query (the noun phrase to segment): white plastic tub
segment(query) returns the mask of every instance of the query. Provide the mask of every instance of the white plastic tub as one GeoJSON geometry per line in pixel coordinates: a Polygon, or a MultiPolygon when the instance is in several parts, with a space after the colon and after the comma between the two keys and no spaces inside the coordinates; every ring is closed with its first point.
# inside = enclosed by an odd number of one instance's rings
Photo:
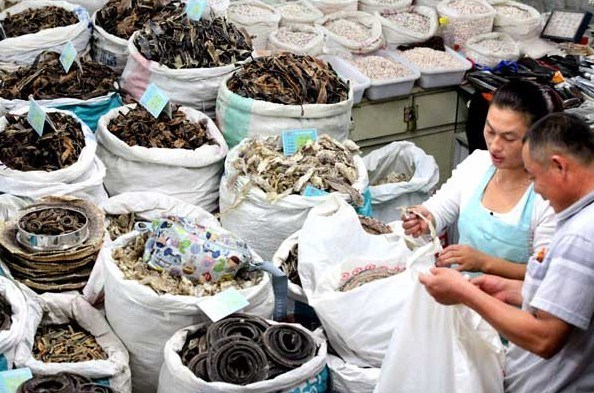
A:
{"type": "Polygon", "coordinates": [[[346,60],[340,57],[332,55],[322,55],[317,57],[329,63],[336,72],[341,78],[349,80],[353,87],[354,93],[354,104],[359,103],[362,99],[364,91],[369,88],[372,80],[363,74],[346,60]]]}
{"type": "MultiPolygon", "coordinates": [[[[412,74],[404,77],[388,79],[370,79],[370,86],[365,92],[365,96],[370,100],[378,100],[390,98],[409,94],[411,92],[415,82],[420,77],[420,73],[417,68],[413,67],[403,59],[395,54],[395,53],[384,50],[380,50],[371,54],[362,56],[367,56],[372,55],[384,57],[390,60],[400,64],[411,70],[412,74]]],[[[358,71],[359,71],[354,64],[349,64],[358,71]]]]}
{"type": "Polygon", "coordinates": [[[451,54],[460,61],[460,67],[445,69],[421,69],[415,64],[406,59],[402,59],[406,64],[410,64],[412,67],[420,72],[420,77],[417,84],[423,88],[431,88],[448,86],[460,84],[464,78],[465,72],[472,68],[472,63],[452,49],[446,46],[446,52],[451,54]]]}

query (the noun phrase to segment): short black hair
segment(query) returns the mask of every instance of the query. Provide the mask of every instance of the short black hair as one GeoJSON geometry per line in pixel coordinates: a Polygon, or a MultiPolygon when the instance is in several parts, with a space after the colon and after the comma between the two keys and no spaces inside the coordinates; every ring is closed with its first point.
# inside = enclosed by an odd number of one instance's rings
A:
{"type": "Polygon", "coordinates": [[[562,111],[562,103],[557,94],[548,87],[528,80],[513,80],[503,85],[494,93],[491,104],[503,109],[510,109],[523,115],[527,118],[529,126],[548,114],[554,112],[562,111]]]}
{"type": "Polygon", "coordinates": [[[530,155],[538,161],[543,162],[545,158],[544,155],[551,152],[559,152],[567,154],[573,157],[586,165],[591,164],[594,159],[594,133],[586,122],[576,115],[564,113],[552,113],[534,123],[526,134],[523,139],[524,142],[529,142],[530,155]]]}

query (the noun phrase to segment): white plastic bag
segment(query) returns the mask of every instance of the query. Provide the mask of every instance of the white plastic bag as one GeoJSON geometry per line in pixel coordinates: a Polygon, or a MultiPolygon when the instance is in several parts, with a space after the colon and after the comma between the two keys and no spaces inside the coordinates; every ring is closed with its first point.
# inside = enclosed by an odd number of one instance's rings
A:
{"type": "MultiPolygon", "coordinates": [[[[285,239],[300,228],[305,220],[310,209],[330,199],[335,194],[344,199],[349,197],[345,194],[333,193],[326,196],[307,197],[299,195],[290,195],[275,202],[268,201],[265,191],[256,186],[251,186],[246,190],[246,185],[249,181],[247,176],[239,175],[238,170],[233,167],[233,163],[238,157],[243,146],[243,142],[231,150],[225,162],[225,172],[220,185],[220,202],[221,214],[220,218],[222,226],[241,237],[251,247],[268,262],[285,239]]],[[[355,155],[353,159],[357,170],[357,180],[353,186],[358,192],[363,192],[368,183],[367,173],[360,157],[355,155]]]]}
{"type": "Polygon", "coordinates": [[[291,32],[297,32],[315,34],[314,38],[305,45],[301,46],[296,45],[279,40],[277,36],[280,33],[278,29],[271,32],[268,39],[268,50],[275,52],[289,52],[297,54],[301,54],[315,56],[321,54],[324,48],[324,35],[312,26],[296,24],[297,25],[288,25],[280,28],[283,29],[287,29],[291,32]]]}
{"type": "MultiPolygon", "coordinates": [[[[103,187],[103,179],[105,175],[105,167],[95,154],[97,146],[96,138],[87,125],[82,122],[71,112],[46,107],[46,112],[60,112],[74,117],[80,124],[85,137],[85,145],[81,152],[77,162],[65,168],[50,172],[42,171],[20,171],[11,169],[0,162],[0,192],[22,197],[36,199],[52,195],[57,196],[68,195],[90,200],[96,203],[101,203],[107,199],[107,194],[103,187]]],[[[0,118],[0,137],[7,123],[5,118],[0,118]]],[[[28,107],[18,109],[14,113],[20,115],[28,114],[28,107]]]]}
{"type": "MultiPolygon", "coordinates": [[[[150,288],[134,280],[126,280],[111,256],[113,250],[124,245],[137,236],[138,231],[119,237],[110,247],[105,247],[101,250],[99,258],[105,272],[105,309],[107,318],[116,333],[127,347],[130,354],[130,364],[134,389],[134,393],[156,393],[158,384],[159,371],[164,360],[163,352],[166,341],[178,330],[189,325],[206,322],[208,318],[197,305],[206,298],[165,294],[160,296],[150,288]]],[[[266,318],[271,317],[275,305],[270,276],[264,274],[261,282],[257,286],[239,291],[246,297],[250,304],[243,312],[257,315],[266,318]]],[[[254,254],[256,261],[261,259],[254,254]]]]}
{"type": "MultiPolygon", "coordinates": [[[[18,347],[15,360],[15,367],[28,367],[34,375],[50,375],[62,372],[68,372],[78,374],[93,379],[101,379],[108,378],[110,387],[120,393],[129,393],[131,389],[130,369],[128,365],[128,352],[122,343],[114,333],[100,311],[94,308],[81,296],[74,293],[45,293],[40,298],[43,311],[39,310],[29,315],[33,322],[29,324],[22,341],[18,347]],[[85,361],[77,363],[48,363],[35,359],[32,354],[35,334],[39,325],[54,324],[64,324],[74,321],[93,336],[107,355],[109,359],[85,361]]],[[[32,296],[36,296],[31,292],[32,296]]]]}
{"type": "Polygon", "coordinates": [[[414,0],[399,0],[386,2],[381,0],[360,0],[358,4],[358,10],[372,14],[376,12],[402,10],[411,5],[414,0]]]}
{"type": "Polygon", "coordinates": [[[433,157],[427,154],[421,149],[415,146],[411,141],[394,142],[381,148],[374,150],[363,158],[369,177],[373,211],[373,217],[387,223],[399,220],[401,215],[400,207],[419,204],[428,199],[439,180],[439,169],[433,157]],[[413,177],[406,182],[377,185],[372,185],[393,172],[402,173],[413,177]]]}
{"type": "Polygon", "coordinates": [[[358,6],[358,0],[309,0],[313,5],[320,10],[326,15],[331,14],[337,12],[356,11],[358,6]]]}
{"type": "MultiPolygon", "coordinates": [[[[327,381],[326,358],[327,353],[326,340],[296,324],[290,324],[301,329],[314,339],[318,347],[316,356],[306,363],[299,367],[269,380],[262,381],[242,386],[221,382],[210,383],[196,377],[190,369],[183,365],[178,353],[184,345],[188,334],[194,333],[200,325],[189,326],[177,331],[167,342],[164,349],[165,359],[160,373],[158,393],[193,393],[197,392],[212,393],[277,393],[314,392],[323,393],[327,381]]],[[[277,324],[273,321],[267,321],[271,324],[277,324]]]]}
{"type": "Polygon", "coordinates": [[[254,50],[259,50],[266,49],[269,33],[278,28],[281,18],[280,12],[274,7],[266,4],[258,0],[241,0],[232,2],[227,9],[226,16],[229,21],[239,27],[245,28],[251,37],[254,50]],[[257,7],[268,11],[258,16],[242,14],[241,9],[246,6],[251,7],[257,7]]]}
{"type": "Polygon", "coordinates": [[[321,321],[330,343],[337,353],[345,362],[360,366],[380,367],[397,321],[401,318],[403,308],[413,288],[408,269],[401,273],[371,282],[345,292],[339,291],[341,282],[365,270],[380,267],[391,269],[399,269],[421,259],[433,259],[433,254],[438,250],[433,242],[411,251],[402,229],[398,224],[393,226],[394,233],[380,236],[369,234],[362,228],[354,209],[341,199],[332,196],[327,202],[312,209],[303,225],[299,238],[299,273],[303,288],[309,301],[321,321]]]}
{"type": "Polygon", "coordinates": [[[20,344],[27,332],[34,328],[30,326],[33,322],[33,316],[40,312],[41,309],[39,303],[28,298],[25,291],[23,291],[22,286],[12,279],[0,275],[0,295],[6,302],[10,304],[12,313],[11,318],[11,325],[9,329],[0,331],[0,371],[4,371],[12,369],[17,347],[20,344]]]}
{"type": "Polygon", "coordinates": [[[439,25],[437,13],[435,9],[431,7],[421,6],[416,6],[412,8],[412,12],[429,17],[429,29],[426,33],[421,33],[411,30],[392,21],[385,17],[383,12],[376,12],[376,16],[379,18],[382,25],[383,33],[386,40],[386,44],[391,47],[396,47],[400,45],[421,42],[425,41],[437,34],[439,25]]]}
{"type": "Polygon", "coordinates": [[[19,210],[30,204],[33,200],[29,198],[23,198],[15,196],[8,194],[0,194],[0,221],[8,221],[14,219],[18,214],[19,210]]]}
{"type": "Polygon", "coordinates": [[[492,6],[484,0],[472,0],[472,2],[482,7],[486,11],[481,13],[467,14],[463,14],[451,8],[450,3],[458,0],[444,0],[438,4],[437,8],[440,18],[444,17],[447,22],[442,27],[442,34],[446,45],[455,49],[463,46],[468,39],[474,36],[491,32],[493,29],[493,24],[496,13],[492,6]]]}
{"type": "Polygon", "coordinates": [[[494,67],[502,61],[516,61],[520,55],[520,50],[518,44],[508,35],[504,33],[488,33],[469,38],[464,45],[464,51],[467,58],[471,59],[474,63],[489,67],[494,67]],[[485,40],[494,40],[502,41],[504,51],[496,52],[481,44],[485,40]]]}
{"type": "Polygon", "coordinates": [[[86,9],[80,6],[63,1],[37,0],[39,1],[22,1],[0,13],[0,22],[6,18],[7,13],[16,14],[28,9],[36,9],[48,6],[56,6],[76,13],[80,22],[73,25],[46,29],[34,34],[26,34],[18,37],[8,38],[0,41],[0,62],[5,63],[28,64],[32,64],[37,56],[44,51],[50,50],[58,52],[62,52],[64,46],[67,42],[71,41],[74,47],[79,54],[85,53],[88,49],[92,26],[89,21],[89,15],[86,9]]]}
{"type": "Polygon", "coordinates": [[[347,100],[333,104],[319,104],[287,105],[246,98],[230,91],[227,86],[228,77],[221,82],[217,99],[216,112],[217,124],[231,149],[245,138],[258,136],[281,135],[283,130],[310,128],[315,128],[341,142],[347,139],[350,127],[352,105],[353,107],[353,89],[351,85],[347,100]]]}
{"type": "Polygon", "coordinates": [[[154,83],[168,96],[171,101],[180,105],[196,109],[204,113],[210,118],[214,118],[214,109],[220,82],[224,77],[236,69],[236,63],[220,67],[208,68],[174,69],[147,59],[139,52],[134,43],[135,37],[139,32],[135,32],[128,42],[128,48],[129,56],[120,81],[122,89],[127,91],[136,101],[140,101],[142,95],[150,83],[154,83]]]}
{"type": "Polygon", "coordinates": [[[193,150],[184,149],[150,148],[139,146],[130,146],[108,130],[109,123],[121,113],[128,113],[131,108],[136,108],[134,104],[113,109],[100,119],[97,134],[99,144],[97,153],[107,168],[104,184],[110,196],[132,191],[152,191],[173,196],[211,212],[218,208],[218,189],[223,167],[223,161],[228,151],[227,144],[214,122],[204,114],[192,108],[180,107],[180,111],[184,112],[190,122],[197,123],[203,119],[207,119],[207,131],[217,144],[213,145],[205,145],[193,150]]]}
{"type": "Polygon", "coordinates": [[[373,393],[375,387],[380,374],[380,368],[372,367],[361,367],[344,362],[341,358],[332,355],[328,355],[327,363],[330,373],[331,387],[329,392],[336,393],[373,393]]]}
{"type": "Polygon", "coordinates": [[[516,1],[504,0],[492,3],[493,8],[497,11],[494,21],[494,31],[507,34],[517,41],[521,41],[540,36],[543,21],[539,12],[534,7],[516,1]],[[526,18],[516,18],[506,14],[501,10],[505,7],[514,7],[527,13],[530,16],[526,18]]]}
{"type": "Polygon", "coordinates": [[[462,305],[446,306],[437,303],[418,280],[418,271],[427,272],[431,266],[427,264],[420,264],[413,267],[414,273],[409,278],[414,281],[412,295],[408,300],[402,315],[397,321],[387,354],[384,360],[375,393],[416,393],[437,392],[460,393],[492,393],[503,392],[503,376],[505,356],[504,348],[496,331],[474,311],[462,305]]]}
{"type": "Polygon", "coordinates": [[[293,1],[277,6],[278,9],[281,14],[280,27],[293,24],[300,24],[313,25],[316,20],[322,18],[324,15],[324,13],[307,0],[296,0],[298,1],[293,1]],[[308,12],[300,15],[292,13],[285,7],[302,7],[307,8],[308,12]]]}
{"type": "Polygon", "coordinates": [[[382,26],[378,17],[368,13],[360,11],[346,11],[344,12],[336,12],[316,21],[315,25],[323,32],[326,37],[326,41],[324,53],[331,54],[344,54],[349,53],[362,54],[372,52],[378,50],[384,43],[384,38],[382,32],[382,26]],[[324,25],[331,21],[337,20],[342,19],[358,23],[369,29],[369,37],[363,41],[357,41],[337,34],[327,29],[324,25]]]}

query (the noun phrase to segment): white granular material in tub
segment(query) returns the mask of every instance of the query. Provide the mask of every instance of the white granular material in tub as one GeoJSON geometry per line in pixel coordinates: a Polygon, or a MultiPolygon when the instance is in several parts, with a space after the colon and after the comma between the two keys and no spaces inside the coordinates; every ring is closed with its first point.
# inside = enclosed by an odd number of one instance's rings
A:
{"type": "Polygon", "coordinates": [[[274,13],[273,11],[267,8],[261,7],[256,5],[248,4],[238,4],[229,6],[228,10],[228,14],[249,17],[257,17],[269,15],[274,13]]]}
{"type": "Polygon", "coordinates": [[[351,61],[356,68],[371,79],[381,80],[384,79],[394,79],[404,77],[412,74],[414,72],[401,64],[393,61],[391,59],[381,56],[372,55],[368,56],[360,56],[354,57],[351,61]]]}
{"type": "Polygon", "coordinates": [[[449,53],[427,48],[420,47],[409,50],[400,53],[400,55],[417,65],[421,69],[439,69],[458,68],[462,66],[461,62],[449,53]]]}
{"type": "Polygon", "coordinates": [[[496,4],[492,6],[496,9],[498,14],[509,18],[518,20],[522,21],[524,20],[528,20],[532,18],[532,16],[530,12],[526,10],[513,5],[503,4],[498,5],[496,4]]]}
{"type": "Polygon", "coordinates": [[[419,33],[428,33],[430,28],[430,18],[424,15],[414,12],[394,12],[386,11],[381,13],[381,16],[402,27],[408,30],[419,33]]]}
{"type": "Polygon", "coordinates": [[[345,19],[335,19],[337,20],[332,20],[325,23],[324,27],[335,34],[353,41],[362,42],[370,38],[372,30],[362,24],[357,22],[345,19]]]}

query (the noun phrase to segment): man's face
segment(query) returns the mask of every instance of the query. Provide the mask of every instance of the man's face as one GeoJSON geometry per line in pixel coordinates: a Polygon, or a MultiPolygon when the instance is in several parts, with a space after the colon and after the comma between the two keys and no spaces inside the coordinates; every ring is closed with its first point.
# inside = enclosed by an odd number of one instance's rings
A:
{"type": "Polygon", "coordinates": [[[560,182],[558,175],[548,163],[544,163],[544,164],[532,159],[529,150],[529,142],[523,144],[522,152],[522,156],[524,163],[525,170],[529,175],[534,184],[534,188],[535,192],[541,195],[543,199],[548,200],[556,213],[564,209],[562,194],[563,186],[560,182]]]}

